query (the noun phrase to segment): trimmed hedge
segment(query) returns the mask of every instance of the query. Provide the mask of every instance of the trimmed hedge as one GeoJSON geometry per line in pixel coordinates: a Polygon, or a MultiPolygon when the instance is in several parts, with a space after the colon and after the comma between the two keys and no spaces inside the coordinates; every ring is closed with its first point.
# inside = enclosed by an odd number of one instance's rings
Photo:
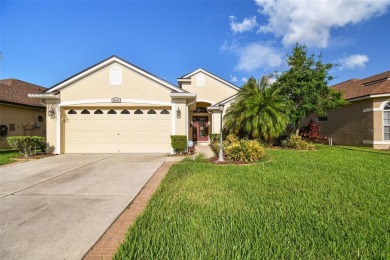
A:
{"type": "Polygon", "coordinates": [[[187,136],[185,135],[171,135],[171,145],[175,152],[177,153],[181,153],[187,151],[187,136]]]}
{"type": "Polygon", "coordinates": [[[45,150],[46,145],[45,138],[40,136],[12,136],[7,138],[8,143],[11,148],[16,150],[24,155],[25,157],[36,154],[37,149],[40,149],[45,150]]]}

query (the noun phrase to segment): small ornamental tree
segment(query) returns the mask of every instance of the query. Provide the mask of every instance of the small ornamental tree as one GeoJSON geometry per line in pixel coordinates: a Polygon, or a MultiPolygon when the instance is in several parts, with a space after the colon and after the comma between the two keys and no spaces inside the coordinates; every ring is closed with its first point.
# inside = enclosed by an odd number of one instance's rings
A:
{"type": "Polygon", "coordinates": [[[328,84],[334,77],[328,74],[335,65],[331,63],[323,63],[321,54],[316,57],[313,54],[308,57],[308,49],[305,45],[301,45],[297,43],[293,50],[292,55],[288,55],[287,60],[290,69],[278,76],[274,85],[278,88],[280,93],[289,105],[289,122],[296,134],[298,135],[300,119],[307,117],[311,112],[320,116],[325,115],[327,110],[331,109],[335,109],[346,104],[342,93],[329,88],[328,84]]]}
{"type": "Polygon", "coordinates": [[[317,141],[323,138],[320,134],[320,125],[311,119],[307,126],[301,129],[300,135],[306,139],[308,139],[312,141],[317,141]]]}

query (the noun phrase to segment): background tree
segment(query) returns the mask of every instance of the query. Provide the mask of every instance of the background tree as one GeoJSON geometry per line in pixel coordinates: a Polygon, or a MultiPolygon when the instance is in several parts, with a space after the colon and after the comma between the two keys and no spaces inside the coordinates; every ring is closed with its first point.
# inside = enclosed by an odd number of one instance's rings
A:
{"type": "Polygon", "coordinates": [[[239,91],[234,103],[227,109],[227,113],[224,117],[225,127],[231,132],[242,138],[244,137],[260,139],[263,139],[270,143],[273,137],[277,137],[282,134],[286,127],[288,121],[288,117],[286,112],[287,106],[286,102],[281,97],[278,92],[279,90],[269,85],[269,77],[263,76],[260,81],[256,81],[252,76],[239,91]]]}
{"type": "Polygon", "coordinates": [[[288,71],[282,73],[277,79],[274,85],[280,90],[280,94],[287,100],[290,100],[289,117],[294,131],[298,134],[300,119],[307,117],[311,112],[321,116],[325,115],[327,110],[334,109],[346,104],[341,92],[336,91],[328,87],[328,82],[335,78],[328,73],[335,65],[331,63],[323,63],[321,54],[316,57],[313,54],[308,57],[308,49],[305,45],[301,45],[297,43],[293,50],[292,55],[287,57],[287,62],[290,68],[288,71]]]}

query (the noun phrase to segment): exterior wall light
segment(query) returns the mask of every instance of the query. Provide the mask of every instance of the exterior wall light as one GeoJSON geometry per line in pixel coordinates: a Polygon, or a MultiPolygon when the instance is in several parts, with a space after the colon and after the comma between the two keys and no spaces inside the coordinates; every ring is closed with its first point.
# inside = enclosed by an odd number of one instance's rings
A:
{"type": "Polygon", "coordinates": [[[181,111],[179,107],[178,108],[176,112],[177,116],[177,119],[180,119],[181,117],[181,111]]]}
{"type": "Polygon", "coordinates": [[[55,117],[55,111],[53,107],[54,106],[50,106],[48,110],[48,116],[50,116],[53,120],[55,117]]]}

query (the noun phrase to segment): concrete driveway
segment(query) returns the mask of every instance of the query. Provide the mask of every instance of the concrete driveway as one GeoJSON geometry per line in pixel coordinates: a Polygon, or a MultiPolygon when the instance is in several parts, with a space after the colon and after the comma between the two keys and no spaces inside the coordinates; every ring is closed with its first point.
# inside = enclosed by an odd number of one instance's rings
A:
{"type": "Polygon", "coordinates": [[[29,162],[17,164],[0,168],[0,259],[81,259],[132,200],[166,159],[165,155],[157,154],[71,154],[56,156],[29,162]]]}

